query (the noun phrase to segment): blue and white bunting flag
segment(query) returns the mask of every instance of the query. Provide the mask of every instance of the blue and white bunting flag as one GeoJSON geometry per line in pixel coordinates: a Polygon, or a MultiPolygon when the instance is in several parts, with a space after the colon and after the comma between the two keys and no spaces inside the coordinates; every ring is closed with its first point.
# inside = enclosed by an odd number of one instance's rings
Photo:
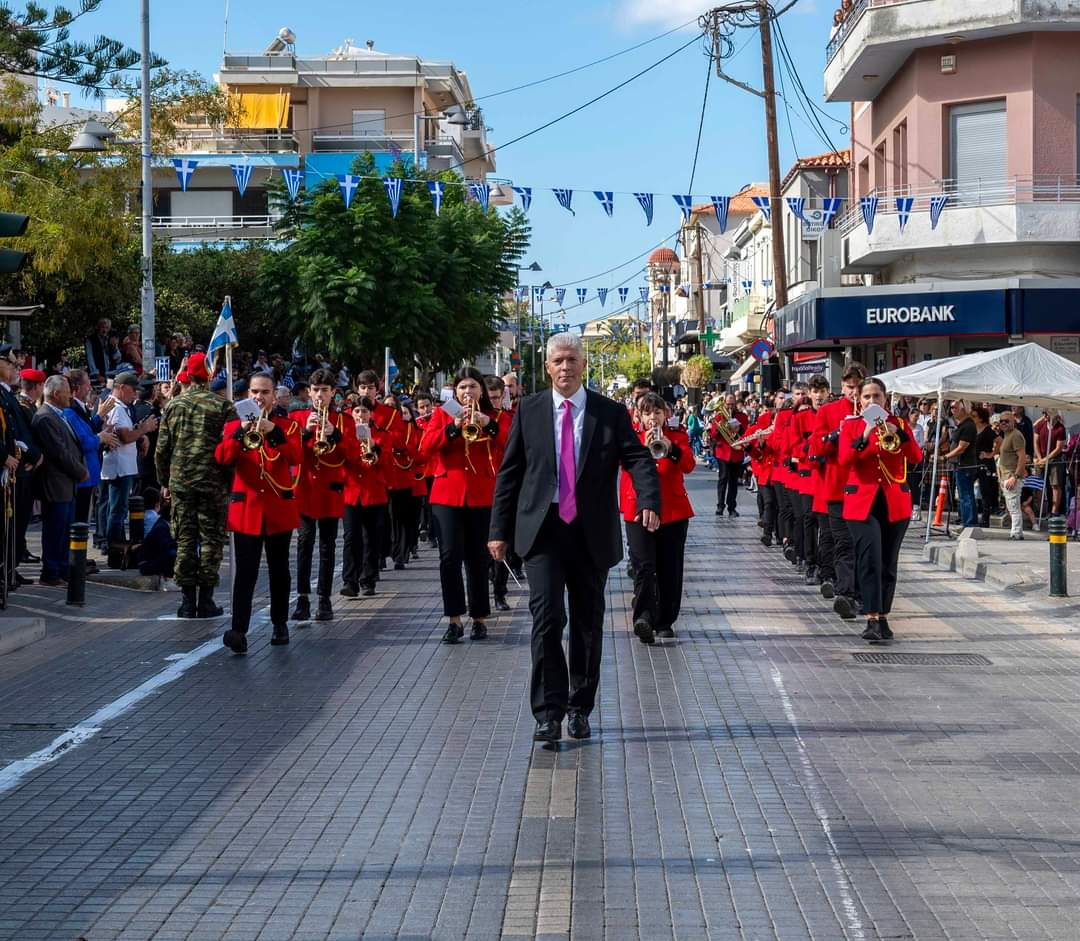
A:
{"type": "Polygon", "coordinates": [[[539,302],[543,302],[545,297],[546,290],[546,286],[538,286],[533,289],[536,291],[536,297],[539,302]]]}
{"type": "Polygon", "coordinates": [[[212,359],[218,350],[222,350],[227,346],[236,346],[239,342],[231,307],[231,299],[226,296],[210,342],[207,348],[207,353],[212,359]]]}
{"type": "Polygon", "coordinates": [[[899,225],[899,232],[903,232],[910,217],[914,202],[914,197],[907,196],[897,197],[895,201],[898,221],[899,225]]]}
{"type": "Polygon", "coordinates": [[[786,201],[789,209],[796,218],[803,223],[804,220],[803,213],[806,207],[806,197],[787,197],[786,201]]]}
{"type": "Polygon", "coordinates": [[[950,194],[943,193],[932,196],[930,200],[930,218],[932,230],[936,229],[942,213],[950,198],[950,194]]]}
{"type": "Polygon", "coordinates": [[[629,287],[619,287],[618,292],[621,306],[626,304],[629,292],[629,287]]]}
{"type": "Polygon", "coordinates": [[[864,196],[860,198],[860,206],[864,222],[867,229],[868,235],[872,234],[874,223],[879,202],[879,197],[876,195],[864,196]]]}
{"type": "Polygon", "coordinates": [[[761,283],[763,287],[767,288],[771,287],[773,283],[773,279],[762,279],[761,283]]]}
{"type": "Polygon", "coordinates": [[[531,205],[532,193],[532,188],[524,186],[512,186],[513,190],[517,193],[521,200],[522,210],[527,213],[531,205]]]}
{"type": "Polygon", "coordinates": [[[566,288],[560,287],[555,289],[556,303],[561,307],[563,306],[566,293],[566,288]]]}
{"type": "Polygon", "coordinates": [[[583,305],[586,301],[588,290],[587,288],[577,288],[576,293],[579,305],[583,305]]]}
{"type": "Polygon", "coordinates": [[[252,164],[232,164],[231,168],[236,184],[239,195],[243,196],[250,181],[254,167],[252,164]]]}
{"type": "Polygon", "coordinates": [[[609,217],[613,216],[613,191],[594,191],[594,194],[602,206],[604,210],[609,217]]]}
{"type": "Polygon", "coordinates": [[[485,213],[487,212],[489,207],[490,189],[487,183],[480,182],[478,183],[472,183],[468,184],[468,190],[471,198],[478,202],[485,213]]]}
{"type": "Polygon", "coordinates": [[[673,198],[681,210],[684,220],[688,220],[691,213],[693,201],[692,195],[686,194],[673,195],[673,198]]]}
{"type": "Polygon", "coordinates": [[[404,180],[400,178],[388,177],[383,179],[383,184],[389,199],[392,217],[396,218],[399,209],[404,180]]]}
{"type": "Polygon", "coordinates": [[[295,202],[298,197],[300,187],[303,177],[303,171],[297,168],[283,168],[282,173],[291,201],[295,202]]]}
{"type": "Polygon", "coordinates": [[[171,364],[170,357],[165,356],[155,357],[155,377],[157,382],[169,382],[171,379],[171,364]]]}
{"type": "Polygon", "coordinates": [[[653,220],[654,206],[654,195],[651,193],[633,193],[639,203],[645,215],[647,221],[647,225],[651,225],[653,220]]]}
{"type": "Polygon", "coordinates": [[[573,215],[576,215],[571,205],[573,194],[573,190],[569,189],[552,189],[553,192],[559,204],[573,215]]]}
{"type": "Polygon", "coordinates": [[[756,208],[761,212],[767,222],[771,222],[771,198],[768,196],[762,196],[752,196],[751,199],[756,208]]]}
{"type": "Polygon", "coordinates": [[[527,286],[518,286],[516,290],[516,298],[518,302],[524,301],[526,297],[528,289],[527,286]]]}
{"type": "Polygon", "coordinates": [[[608,288],[597,288],[597,294],[599,298],[602,307],[604,307],[608,293],[608,288]]]}
{"type": "Polygon", "coordinates": [[[337,176],[345,204],[347,209],[351,207],[352,200],[360,183],[361,177],[354,175],[347,174],[337,176]]]}
{"type": "Polygon", "coordinates": [[[435,180],[427,181],[427,186],[429,190],[436,216],[440,215],[442,202],[444,197],[446,184],[442,181],[435,180]]]}
{"type": "Polygon", "coordinates": [[[640,286],[639,291],[640,297],[642,302],[648,302],[649,296],[649,288],[646,286],[640,286]]]}
{"type": "Polygon", "coordinates": [[[746,279],[741,280],[741,284],[744,296],[750,296],[752,290],[753,284],[752,280],[746,279]]]}
{"type": "Polygon", "coordinates": [[[823,199],[822,207],[823,211],[823,224],[826,229],[830,227],[832,220],[842,207],[843,197],[828,197],[823,199]]]}
{"type": "Polygon", "coordinates": [[[726,196],[711,196],[710,198],[714,209],[720,233],[723,234],[727,229],[730,203],[730,197],[726,196]]]}
{"type": "Polygon", "coordinates": [[[197,161],[190,158],[175,158],[172,160],[180,186],[181,191],[186,192],[190,181],[194,173],[197,166],[197,161]]]}

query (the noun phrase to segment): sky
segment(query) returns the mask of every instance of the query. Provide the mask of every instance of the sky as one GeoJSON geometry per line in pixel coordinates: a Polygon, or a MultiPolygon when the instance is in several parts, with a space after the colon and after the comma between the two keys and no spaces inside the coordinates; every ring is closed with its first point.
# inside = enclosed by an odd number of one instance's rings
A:
{"type": "MultiPolygon", "coordinates": [[[[496,176],[533,187],[532,246],[522,264],[539,263],[543,272],[522,272],[522,283],[568,285],[567,322],[576,323],[601,316],[617,307],[613,295],[602,310],[594,289],[626,284],[635,298],[648,252],[659,244],[671,244],[681,216],[671,194],[731,194],[749,182],[768,179],[762,99],[717,79],[698,41],[606,98],[547,129],[496,152],[496,176]],[[632,192],[657,193],[654,222],[648,227],[632,192]],[[560,207],[547,187],[574,189],[574,217],[560,207]],[[592,191],[616,190],[613,217],[608,219],[592,191]],[[589,287],[590,301],[577,308],[573,288],[589,287]],[[689,184],[700,123],[703,130],[693,186],[689,184]],[[707,71],[710,75],[703,125],[701,119],[707,71]]],[[[708,8],[697,0],[578,0],[574,3],[539,3],[522,0],[469,0],[452,6],[427,0],[362,5],[335,0],[300,5],[274,0],[229,0],[228,48],[231,53],[260,52],[283,25],[294,30],[298,55],[324,55],[350,37],[359,45],[370,39],[378,50],[452,61],[466,72],[490,128],[489,145],[510,141],[627,80],[695,37],[697,15],[708,8]],[[489,95],[621,52],[680,26],[686,27],[576,74],[503,95],[489,95]]],[[[195,70],[210,78],[221,64],[226,0],[187,0],[183,4],[151,2],[151,47],[173,67],[195,70]]],[[[780,22],[807,93],[838,120],[823,120],[830,141],[841,150],[848,145],[847,105],[826,106],[822,96],[822,70],[834,4],[828,0],[798,0],[780,22]]],[[[103,33],[138,48],[139,0],[104,0],[99,12],[78,21],[76,34],[103,33]]],[[[781,175],[796,157],[830,150],[803,114],[789,84],[790,119],[780,102],[781,175]]],[[[735,35],[736,53],[723,67],[729,75],[760,88],[762,79],[758,30],[741,28],[735,35]]]]}

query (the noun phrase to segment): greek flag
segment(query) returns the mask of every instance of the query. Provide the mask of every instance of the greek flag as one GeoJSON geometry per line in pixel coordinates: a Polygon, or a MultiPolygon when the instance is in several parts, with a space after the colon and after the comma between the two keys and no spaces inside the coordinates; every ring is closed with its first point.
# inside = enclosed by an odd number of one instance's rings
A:
{"type": "Polygon", "coordinates": [[[238,338],[231,308],[231,298],[226,296],[207,351],[212,359],[218,350],[222,350],[227,346],[238,346],[238,338]]]}
{"type": "Polygon", "coordinates": [[[1032,474],[1025,477],[1022,482],[1022,488],[1041,491],[1045,488],[1045,482],[1043,477],[1037,474],[1032,474]]]}
{"type": "Polygon", "coordinates": [[[513,190],[519,195],[522,205],[522,209],[524,212],[528,212],[531,205],[532,193],[532,188],[523,186],[512,186],[513,190]]]}
{"type": "Polygon", "coordinates": [[[294,378],[291,372],[288,372],[282,380],[282,384],[291,390],[294,388],[296,380],[294,378]]]}
{"type": "Polygon", "coordinates": [[[806,197],[788,197],[786,201],[790,211],[800,222],[805,222],[803,214],[806,204],[806,197]]]}
{"type": "Polygon", "coordinates": [[[360,176],[348,175],[338,175],[339,186],[342,192],[343,198],[347,209],[351,207],[351,203],[360,182],[360,176]]]}
{"type": "Polygon", "coordinates": [[[389,199],[392,216],[394,219],[398,213],[402,191],[404,181],[400,178],[387,177],[383,179],[383,183],[389,199]]]}
{"type": "Polygon", "coordinates": [[[868,235],[872,234],[875,219],[879,201],[879,197],[875,194],[870,196],[864,196],[860,198],[860,206],[862,213],[863,219],[867,229],[868,235]]]}
{"type": "Polygon", "coordinates": [[[244,195],[247,186],[250,180],[254,167],[250,164],[232,164],[231,167],[240,196],[244,195]]]}
{"type": "Polygon", "coordinates": [[[842,197],[828,197],[823,200],[823,226],[827,229],[831,224],[832,220],[841,208],[843,201],[842,197]]]}
{"type": "Polygon", "coordinates": [[[169,382],[171,378],[170,358],[166,356],[155,358],[155,373],[156,381],[161,382],[169,382]]]}
{"type": "Polygon", "coordinates": [[[597,288],[597,294],[599,298],[602,308],[605,304],[607,295],[608,295],[608,288],[597,288]]]}
{"type": "Polygon", "coordinates": [[[629,291],[629,287],[619,287],[618,292],[621,306],[626,304],[629,291]]]}
{"type": "Polygon", "coordinates": [[[609,217],[613,216],[613,191],[594,191],[594,194],[602,206],[604,210],[609,217]]]}
{"type": "Polygon", "coordinates": [[[762,214],[767,222],[771,222],[771,198],[768,196],[752,196],[751,199],[753,203],[762,214]]]}
{"type": "Polygon", "coordinates": [[[555,289],[556,302],[560,307],[563,306],[564,301],[566,293],[566,289],[561,287],[555,289]]]}
{"type": "Polygon", "coordinates": [[[197,161],[189,158],[175,158],[172,160],[179,182],[181,191],[186,192],[190,181],[194,173],[197,166],[197,161]]]}
{"type": "Polygon", "coordinates": [[[649,298],[649,288],[646,286],[639,286],[639,292],[641,301],[647,303],[649,298]]]}
{"type": "Polygon", "coordinates": [[[516,297],[519,303],[520,302],[524,301],[528,290],[526,286],[519,286],[516,290],[516,297]]]}
{"type": "Polygon", "coordinates": [[[553,189],[553,192],[559,204],[573,215],[577,216],[571,206],[573,191],[569,189],[553,189]]]}
{"type": "Polygon", "coordinates": [[[651,225],[653,220],[654,204],[654,195],[651,193],[633,193],[639,203],[645,215],[647,221],[647,225],[651,225]]]}
{"type": "Polygon", "coordinates": [[[728,223],[728,218],[730,202],[730,197],[724,196],[712,196],[710,198],[715,212],[720,234],[723,234],[726,230],[728,223]]]}
{"type": "Polygon", "coordinates": [[[744,296],[750,296],[752,290],[753,284],[752,280],[745,279],[741,281],[741,284],[744,296]]]}
{"type": "Polygon", "coordinates": [[[942,193],[931,197],[930,204],[930,217],[932,230],[936,229],[942,212],[949,201],[951,195],[942,193]]]}
{"type": "Polygon", "coordinates": [[[479,183],[472,183],[468,184],[468,190],[471,197],[480,204],[485,214],[488,210],[489,206],[490,189],[487,184],[481,182],[479,183]]]}
{"type": "Polygon", "coordinates": [[[579,305],[583,305],[586,301],[588,290],[587,288],[577,288],[576,293],[579,305]]]}
{"type": "Polygon", "coordinates": [[[298,196],[303,174],[303,170],[286,168],[281,170],[291,200],[295,202],[298,196]]]}
{"type": "Polygon", "coordinates": [[[761,283],[763,287],[771,287],[773,283],[773,279],[762,279],[761,283]]]}
{"type": "Polygon", "coordinates": [[[445,192],[445,183],[437,180],[427,181],[427,186],[429,190],[436,216],[440,215],[441,210],[441,206],[445,192]]]}
{"type": "Polygon", "coordinates": [[[691,195],[687,194],[685,195],[673,195],[673,198],[681,210],[684,220],[688,220],[691,213],[693,200],[691,195]]]}
{"type": "Polygon", "coordinates": [[[536,296],[539,302],[543,302],[545,297],[546,289],[544,286],[539,286],[534,289],[537,293],[536,296]]]}
{"type": "Polygon", "coordinates": [[[897,197],[895,201],[899,226],[899,232],[903,232],[910,217],[915,198],[909,196],[897,197]]]}

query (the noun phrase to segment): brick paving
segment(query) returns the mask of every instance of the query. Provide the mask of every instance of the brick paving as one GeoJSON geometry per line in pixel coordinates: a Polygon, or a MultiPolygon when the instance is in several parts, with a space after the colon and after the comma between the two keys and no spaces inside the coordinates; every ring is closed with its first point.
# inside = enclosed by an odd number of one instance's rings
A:
{"type": "MultiPolygon", "coordinates": [[[[527,612],[520,592],[484,642],[444,648],[434,552],[404,573],[389,571],[377,598],[337,603],[339,621],[295,630],[289,648],[270,648],[265,623],[257,629],[246,660],[216,651],[103,727],[97,734],[0,793],[0,939],[51,939],[662,938],[1018,938],[1073,938],[1080,883],[1080,715],[1080,669],[1074,604],[1054,605],[972,584],[920,561],[917,545],[905,550],[893,652],[982,654],[989,665],[871,664],[852,658],[865,647],[777,553],[759,546],[748,493],[737,521],[712,517],[714,478],[700,471],[691,488],[701,516],[691,525],[686,598],[677,638],[644,648],[628,632],[629,583],[621,567],[612,573],[601,693],[592,740],[535,748],[526,697],[529,656],[527,612]]],[[[0,768],[33,752],[220,632],[217,623],[168,620],[177,598],[92,586],[84,616],[46,588],[23,589],[12,601],[49,618],[48,639],[0,659],[0,768]]]]}

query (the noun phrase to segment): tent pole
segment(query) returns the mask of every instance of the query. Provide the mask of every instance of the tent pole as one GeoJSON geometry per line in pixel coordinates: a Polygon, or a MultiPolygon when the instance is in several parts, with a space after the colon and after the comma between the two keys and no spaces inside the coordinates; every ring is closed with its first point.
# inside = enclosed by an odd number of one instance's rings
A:
{"type": "Polygon", "coordinates": [[[934,424],[935,435],[933,465],[931,484],[931,499],[928,505],[926,530],[924,542],[929,542],[934,508],[934,488],[938,487],[937,475],[940,449],[943,396],[943,389],[939,386],[936,417],[934,424]]]}

